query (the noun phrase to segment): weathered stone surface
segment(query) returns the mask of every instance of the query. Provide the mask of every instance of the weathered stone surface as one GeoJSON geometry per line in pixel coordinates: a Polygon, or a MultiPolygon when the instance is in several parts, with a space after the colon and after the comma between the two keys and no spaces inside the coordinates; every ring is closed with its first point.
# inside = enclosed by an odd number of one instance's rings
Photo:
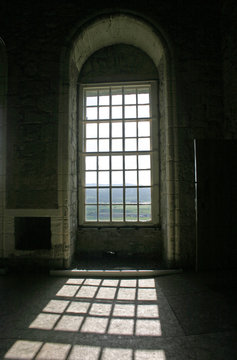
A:
{"type": "MultiPolygon", "coordinates": [[[[134,45],[138,35],[127,34],[133,48],[120,44],[117,48],[111,40],[110,46],[102,50],[104,38],[108,39],[110,32],[113,39],[119,39],[118,31],[122,31],[125,40],[126,30],[112,27],[112,21],[117,13],[136,14],[141,21],[150,25],[154,32],[165,46],[157,67],[159,91],[159,113],[160,191],[160,215],[161,231],[158,242],[152,246],[167,250],[167,236],[179,245],[169,251],[178,253],[183,266],[193,267],[195,255],[195,219],[193,138],[237,139],[237,106],[236,96],[237,90],[236,9],[235,0],[192,2],[185,0],[181,2],[149,0],[145,2],[123,0],[115,4],[105,0],[92,7],[88,2],[78,1],[53,2],[23,2],[22,7],[14,1],[4,2],[1,11],[1,35],[7,47],[1,45],[0,56],[0,167],[1,220],[5,223],[5,217],[17,216],[17,209],[27,210],[56,209],[63,225],[60,231],[60,224],[53,227],[53,235],[64,233],[67,257],[71,256],[75,247],[87,248],[86,238],[91,239],[93,232],[81,233],[76,244],[78,205],[77,187],[80,176],[77,166],[78,149],[77,145],[78,67],[83,65],[82,59],[87,60],[89,54],[93,55],[84,65],[80,81],[138,80],[157,77],[154,61],[150,59],[144,62],[138,49],[134,45]],[[93,38],[84,38],[86,27],[92,20],[103,19],[108,25],[100,43],[96,45],[93,38]],[[82,38],[79,48],[71,50],[79,34],[82,38]],[[8,211],[14,211],[11,216],[5,214],[5,204],[8,211]],[[70,50],[76,56],[69,60],[70,50]],[[110,14],[110,22],[103,17],[110,14]]],[[[137,252],[146,252],[145,234],[139,230],[138,243],[128,243],[127,251],[135,247],[137,252]]],[[[7,232],[4,237],[8,253],[14,253],[14,239],[8,240],[7,232]]],[[[96,235],[110,245],[109,237],[98,230],[96,235]]],[[[142,38],[142,47],[155,50],[155,44],[146,44],[146,39],[142,38]]],[[[121,239],[120,231],[114,230],[114,239],[121,239]]],[[[54,248],[58,258],[61,250],[54,248]]]]}
{"type": "Polygon", "coordinates": [[[134,256],[155,257],[158,261],[162,259],[162,243],[160,230],[156,229],[123,229],[119,229],[113,229],[81,229],[78,233],[76,253],[79,257],[81,253],[102,256],[109,252],[115,252],[119,256],[134,256]]]}
{"type": "Polygon", "coordinates": [[[104,48],[98,51],[91,56],[83,66],[82,70],[79,77],[79,81],[83,83],[114,81],[120,81],[153,80],[158,78],[157,70],[154,64],[148,56],[139,49],[133,46],[118,44],[120,45],[115,45],[104,48]]]}

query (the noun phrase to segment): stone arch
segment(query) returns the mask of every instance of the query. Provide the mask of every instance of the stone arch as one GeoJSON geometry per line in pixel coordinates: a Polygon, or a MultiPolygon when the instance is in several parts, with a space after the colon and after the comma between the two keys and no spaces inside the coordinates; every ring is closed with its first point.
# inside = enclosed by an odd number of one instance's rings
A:
{"type": "Polygon", "coordinates": [[[3,227],[4,222],[5,192],[5,170],[6,148],[5,140],[6,138],[6,104],[7,82],[7,60],[6,49],[4,41],[0,37],[0,200],[0,258],[4,257],[3,231],[4,225],[3,227]]]}
{"type": "Polygon", "coordinates": [[[176,145],[175,122],[175,81],[172,58],[168,42],[155,27],[140,18],[125,14],[115,14],[99,18],[83,26],[74,38],[69,49],[65,49],[62,70],[63,77],[61,85],[59,143],[59,181],[61,188],[59,195],[59,203],[62,207],[63,221],[67,226],[64,232],[64,253],[65,265],[69,264],[75,249],[78,229],[77,224],[78,213],[77,202],[77,96],[77,84],[79,74],[84,64],[91,55],[101,49],[113,45],[122,44],[135,46],[149,56],[157,68],[159,76],[159,113],[160,129],[161,167],[162,174],[161,179],[161,193],[160,206],[162,210],[161,223],[161,235],[165,262],[167,266],[177,265],[179,260],[179,250],[178,227],[175,218],[175,209],[177,198],[175,184],[175,174],[177,175],[175,152],[176,145]]]}
{"type": "Polygon", "coordinates": [[[83,65],[79,74],[78,83],[94,83],[117,82],[139,81],[158,80],[158,70],[149,56],[135,46],[120,44],[116,44],[101,49],[93,53],[86,61],[83,65]]]}

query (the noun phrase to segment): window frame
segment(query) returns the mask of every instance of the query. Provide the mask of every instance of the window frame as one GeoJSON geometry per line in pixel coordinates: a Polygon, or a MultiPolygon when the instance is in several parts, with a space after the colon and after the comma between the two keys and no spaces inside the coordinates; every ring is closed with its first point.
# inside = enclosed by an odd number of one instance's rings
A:
{"type": "MultiPolygon", "coordinates": [[[[157,80],[148,80],[150,81],[116,82],[92,83],[80,83],[78,87],[78,162],[79,166],[78,183],[78,198],[79,202],[78,211],[78,219],[80,227],[111,227],[121,228],[132,227],[153,227],[159,226],[159,177],[159,135],[158,128],[159,130],[158,107],[158,87],[157,80]],[[84,99],[84,89],[96,89],[100,90],[106,87],[114,87],[112,86],[131,87],[150,86],[150,105],[151,133],[150,135],[151,147],[149,152],[151,156],[151,211],[152,217],[151,221],[112,221],[112,220],[103,222],[96,220],[98,221],[85,221],[85,176],[84,145],[85,141],[83,125],[84,99]]],[[[109,157],[111,154],[116,155],[117,153],[110,150],[108,153],[109,157]]],[[[99,151],[95,152],[96,156],[99,154],[99,151]]],[[[123,142],[125,138],[123,133],[123,142]]],[[[139,153],[138,149],[135,153],[139,153]]],[[[126,188],[124,183],[123,187],[126,188]]]]}

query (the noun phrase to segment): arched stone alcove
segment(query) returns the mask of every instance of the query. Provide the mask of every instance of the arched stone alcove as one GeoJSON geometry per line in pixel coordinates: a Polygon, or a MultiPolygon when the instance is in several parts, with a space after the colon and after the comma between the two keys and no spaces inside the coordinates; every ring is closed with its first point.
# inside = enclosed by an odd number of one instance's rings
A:
{"type": "MultiPolygon", "coordinates": [[[[77,189],[80,178],[77,161],[78,151],[77,125],[78,119],[78,79],[82,68],[91,55],[101,49],[114,45],[122,44],[136,47],[146,54],[156,67],[158,74],[159,92],[158,96],[159,108],[159,117],[160,177],[160,229],[156,232],[157,240],[161,245],[162,259],[168,267],[179,263],[179,241],[178,236],[179,230],[175,218],[175,202],[179,200],[176,193],[175,178],[176,171],[175,166],[176,160],[174,150],[176,146],[175,125],[175,82],[172,58],[168,43],[156,28],[140,18],[125,14],[115,14],[110,16],[101,17],[83,26],[76,35],[69,49],[66,49],[63,60],[60,105],[59,150],[59,182],[60,186],[59,197],[59,203],[62,208],[64,227],[63,237],[65,266],[68,266],[80,240],[80,230],[78,233],[78,198],[77,189]]],[[[95,232],[92,236],[96,237],[95,232]]]]}

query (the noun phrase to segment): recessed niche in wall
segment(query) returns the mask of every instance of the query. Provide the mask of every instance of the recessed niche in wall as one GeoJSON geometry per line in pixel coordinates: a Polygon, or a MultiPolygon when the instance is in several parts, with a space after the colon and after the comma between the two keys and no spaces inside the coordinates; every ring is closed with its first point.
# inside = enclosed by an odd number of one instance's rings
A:
{"type": "Polygon", "coordinates": [[[50,217],[15,217],[15,246],[17,250],[26,250],[47,249],[51,249],[51,238],[50,221],[50,217]]]}

